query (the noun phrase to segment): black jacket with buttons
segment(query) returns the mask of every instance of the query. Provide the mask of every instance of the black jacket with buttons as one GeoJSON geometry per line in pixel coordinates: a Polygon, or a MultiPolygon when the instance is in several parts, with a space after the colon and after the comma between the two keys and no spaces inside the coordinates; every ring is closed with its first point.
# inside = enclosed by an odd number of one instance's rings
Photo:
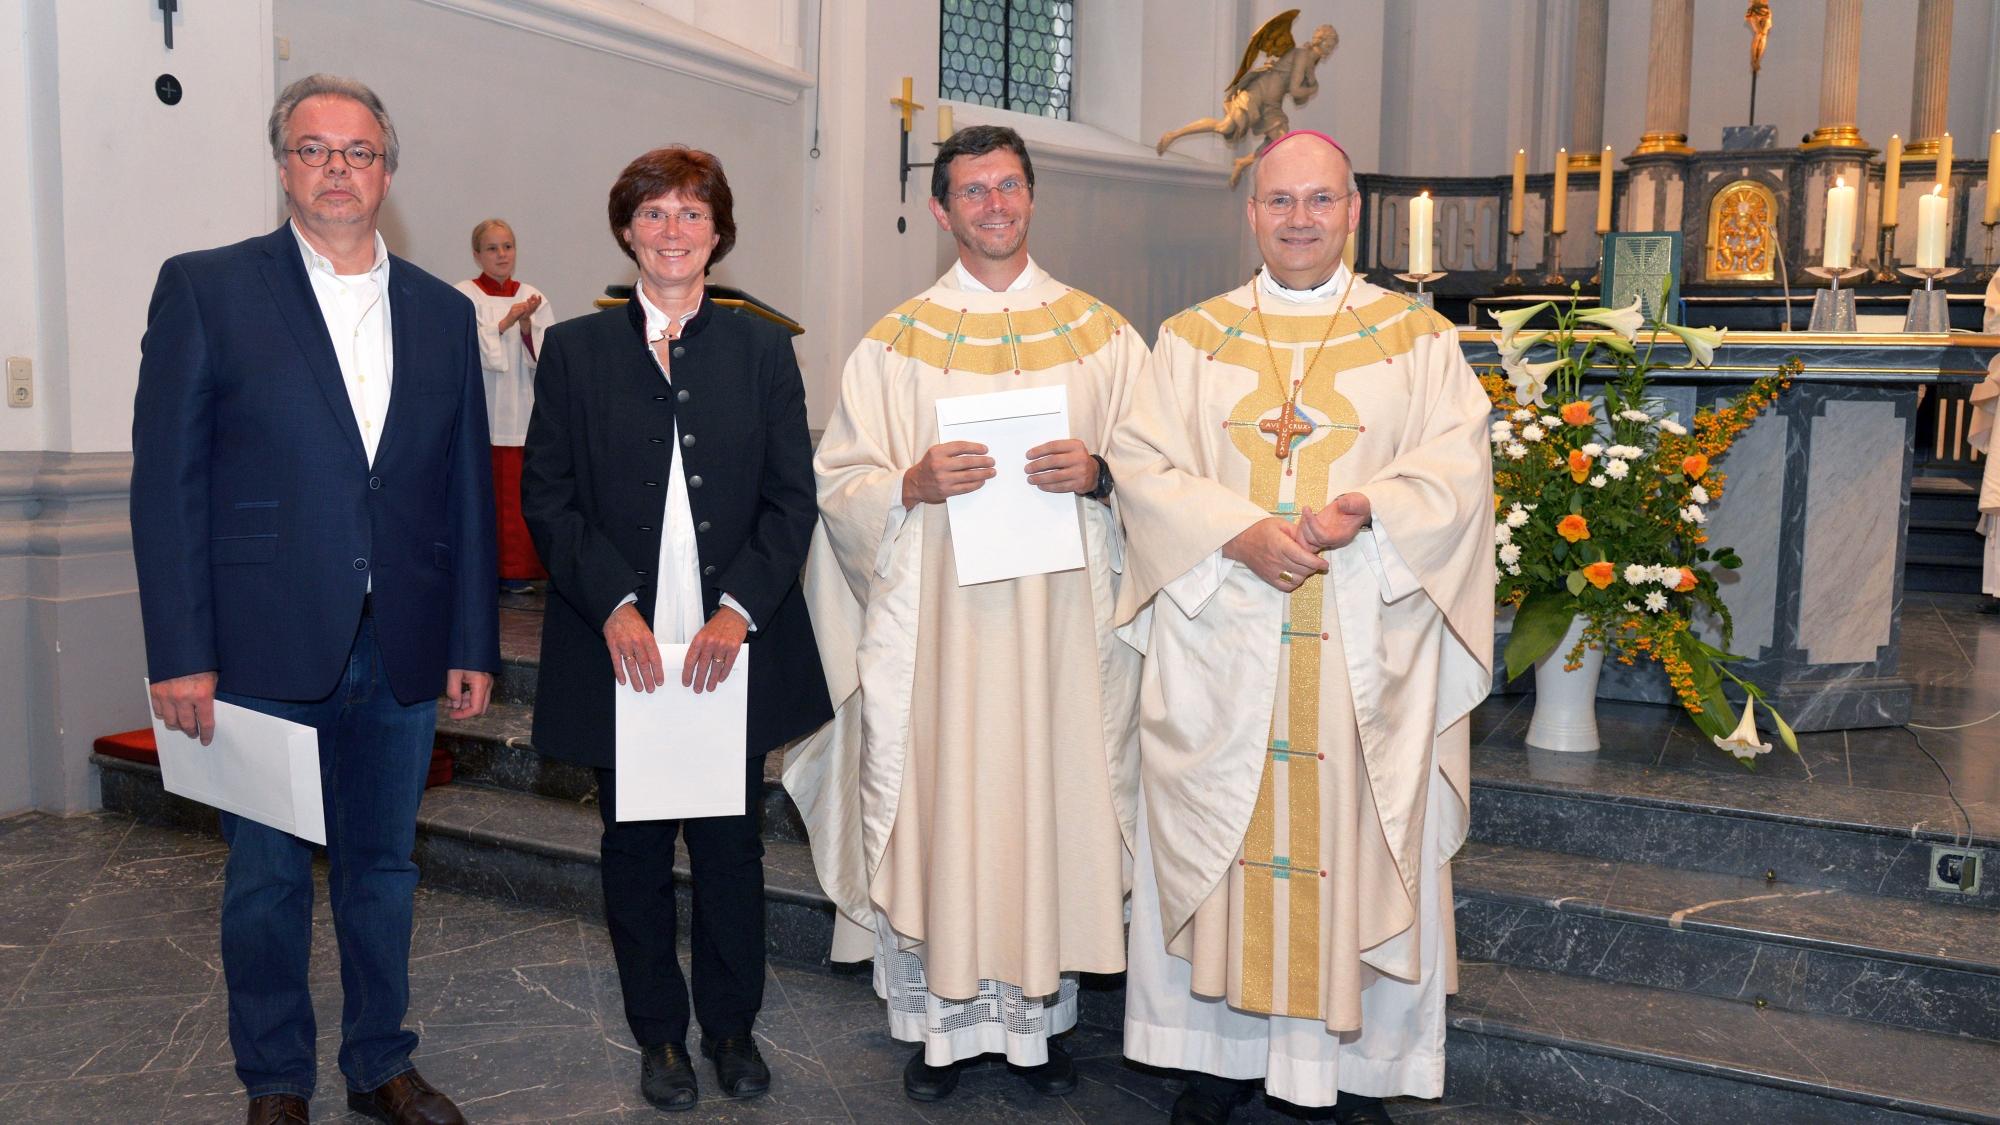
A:
{"type": "MultiPolygon", "coordinates": [[[[651,624],[666,498],[675,455],[682,456],[695,532],[705,620],[726,592],[752,616],[747,752],[759,755],[816,728],[831,716],[829,697],[799,579],[818,512],[802,379],[787,332],[767,321],[705,301],[673,346],[669,386],[645,343],[643,311],[636,301],[561,323],[548,330],[540,350],[522,479],[523,516],[552,581],[544,617],[533,729],[536,750],[557,758],[603,768],[614,766],[614,675],[601,628],[628,593],[651,624]],[[682,447],[671,444],[676,421],[682,447]]],[[[679,667],[665,672],[678,691],[679,667]]]]}

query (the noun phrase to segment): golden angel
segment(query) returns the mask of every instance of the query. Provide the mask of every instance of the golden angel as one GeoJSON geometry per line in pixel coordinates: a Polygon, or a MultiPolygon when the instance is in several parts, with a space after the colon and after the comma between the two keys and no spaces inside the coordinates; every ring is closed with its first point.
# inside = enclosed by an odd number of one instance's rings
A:
{"type": "MultiPolygon", "coordinates": [[[[1298,44],[1291,29],[1300,9],[1289,9],[1269,19],[1250,39],[1237,73],[1225,89],[1223,116],[1199,119],[1163,134],[1155,150],[1162,154],[1181,137],[1214,132],[1230,143],[1254,134],[1267,142],[1282,136],[1291,126],[1283,104],[1288,96],[1294,105],[1304,105],[1319,91],[1315,69],[1338,45],[1338,34],[1331,25],[1319,25],[1305,45],[1298,44]],[[1252,68],[1261,56],[1269,60],[1252,68]]],[[[1234,188],[1244,170],[1255,161],[1254,153],[1235,160],[1229,182],[1234,188]]]]}

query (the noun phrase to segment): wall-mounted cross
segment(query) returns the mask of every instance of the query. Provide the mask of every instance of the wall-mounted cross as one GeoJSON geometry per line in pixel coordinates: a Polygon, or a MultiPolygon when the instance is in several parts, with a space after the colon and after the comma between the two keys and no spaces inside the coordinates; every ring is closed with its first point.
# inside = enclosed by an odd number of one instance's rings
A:
{"type": "Polygon", "coordinates": [[[177,7],[177,0],[157,0],[158,6],[163,15],[164,35],[165,47],[170,50],[174,48],[173,33],[173,22],[177,7]]]}

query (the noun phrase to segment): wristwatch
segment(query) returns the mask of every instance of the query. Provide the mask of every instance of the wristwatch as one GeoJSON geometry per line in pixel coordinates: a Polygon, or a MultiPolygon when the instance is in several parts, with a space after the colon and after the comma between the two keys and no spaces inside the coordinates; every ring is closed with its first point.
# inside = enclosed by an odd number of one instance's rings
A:
{"type": "Polygon", "coordinates": [[[1098,469],[1098,476],[1095,486],[1087,495],[1093,499],[1100,500],[1108,499],[1116,486],[1105,459],[1101,456],[1093,454],[1092,459],[1096,462],[1098,469]]]}

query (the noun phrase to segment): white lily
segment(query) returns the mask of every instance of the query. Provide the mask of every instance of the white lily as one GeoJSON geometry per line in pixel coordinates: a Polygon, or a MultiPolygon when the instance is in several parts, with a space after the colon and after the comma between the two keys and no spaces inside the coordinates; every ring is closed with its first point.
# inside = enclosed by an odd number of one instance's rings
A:
{"type": "Polygon", "coordinates": [[[1714,351],[1723,341],[1727,330],[1722,328],[1700,328],[1667,324],[1661,326],[1680,339],[1688,349],[1695,365],[1706,367],[1712,366],[1714,351]]]}
{"type": "Polygon", "coordinates": [[[1503,368],[1512,384],[1517,402],[1524,404],[1533,403],[1538,406],[1546,405],[1545,398],[1549,378],[1564,362],[1560,359],[1539,363],[1527,363],[1503,364],[1503,368]]]}
{"type": "Polygon", "coordinates": [[[1516,336],[1524,325],[1535,316],[1552,306],[1552,302],[1545,301],[1520,309],[1492,314],[1501,329],[1501,335],[1497,343],[1498,348],[1503,351],[1512,350],[1516,336]]]}
{"type": "Polygon", "coordinates": [[[1712,741],[1721,749],[1744,761],[1748,761],[1771,750],[1770,744],[1760,742],[1754,719],[1755,704],[1746,700],[1741,719],[1735,730],[1726,738],[1718,736],[1712,737],[1712,741]]]}
{"type": "Polygon", "coordinates": [[[1586,310],[1578,314],[1578,320],[1602,326],[1616,333],[1628,343],[1633,342],[1644,321],[1640,300],[1635,294],[1630,305],[1623,308],[1595,308],[1586,310]]]}
{"type": "Polygon", "coordinates": [[[1530,350],[1548,340],[1549,332],[1543,331],[1528,335],[1521,335],[1514,338],[1512,343],[1502,348],[1501,352],[1503,364],[1512,364],[1520,362],[1522,357],[1530,350]]]}

